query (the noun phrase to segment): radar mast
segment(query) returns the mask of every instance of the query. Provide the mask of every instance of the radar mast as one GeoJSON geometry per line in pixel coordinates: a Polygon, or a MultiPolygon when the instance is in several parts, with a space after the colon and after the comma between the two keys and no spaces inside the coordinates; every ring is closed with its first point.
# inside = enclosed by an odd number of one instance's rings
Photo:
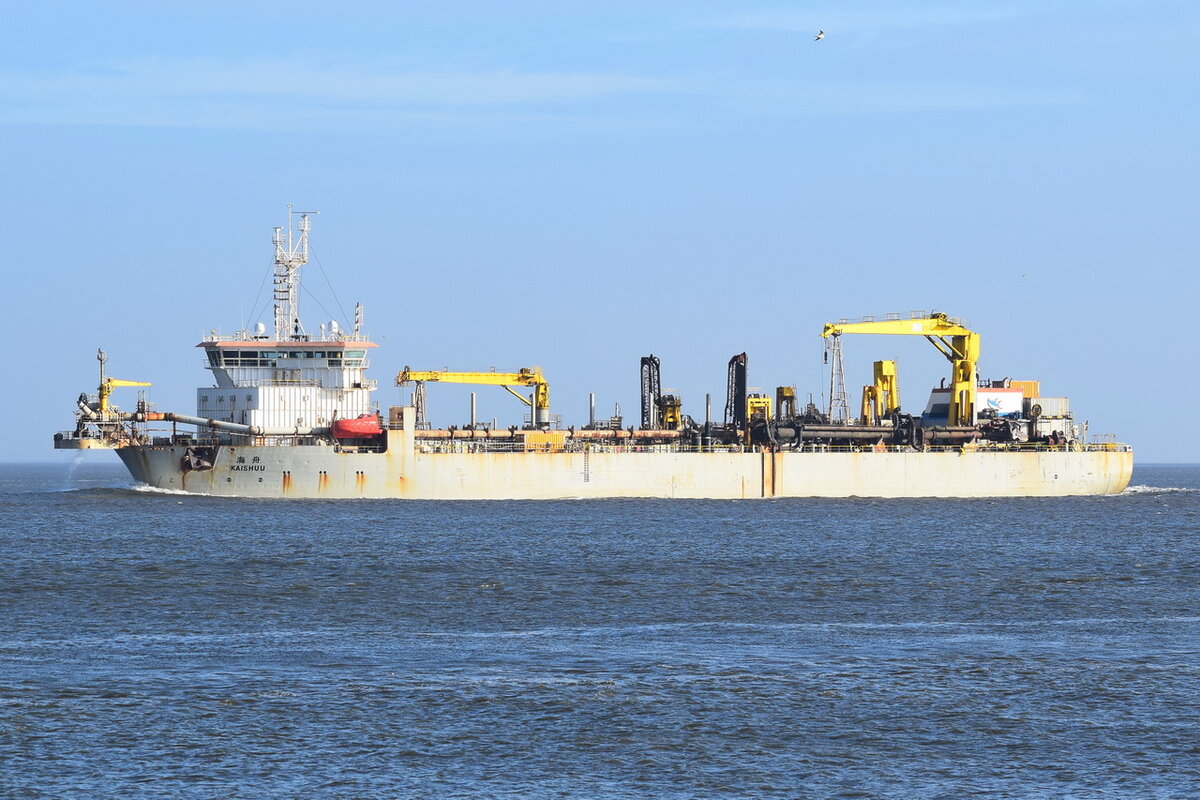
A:
{"type": "Polygon", "coordinates": [[[274,337],[276,341],[302,341],[308,339],[299,316],[298,301],[300,278],[300,268],[308,261],[308,235],[310,228],[309,215],[320,212],[294,212],[289,202],[287,234],[285,239],[282,227],[275,227],[273,240],[275,248],[274,263],[274,308],[275,324],[274,337]],[[292,222],[293,213],[301,215],[297,235],[292,222]]]}

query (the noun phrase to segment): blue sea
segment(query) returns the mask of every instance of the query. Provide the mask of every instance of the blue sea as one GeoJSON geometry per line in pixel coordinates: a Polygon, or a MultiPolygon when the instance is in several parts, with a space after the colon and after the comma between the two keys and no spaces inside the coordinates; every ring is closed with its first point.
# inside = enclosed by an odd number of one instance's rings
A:
{"type": "Polygon", "coordinates": [[[1131,489],[1119,496],[1067,499],[471,502],[230,500],[138,490],[111,456],[101,454],[74,465],[0,466],[0,798],[1191,798],[1200,796],[1200,467],[1138,466],[1131,489]]]}

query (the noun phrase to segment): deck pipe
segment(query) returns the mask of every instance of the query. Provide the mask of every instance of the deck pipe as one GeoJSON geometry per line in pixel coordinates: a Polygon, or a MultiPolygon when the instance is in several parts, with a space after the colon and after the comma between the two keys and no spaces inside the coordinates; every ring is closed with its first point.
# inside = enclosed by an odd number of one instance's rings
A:
{"type": "Polygon", "coordinates": [[[170,412],[148,412],[131,415],[134,422],[151,421],[165,421],[202,427],[206,427],[216,430],[252,436],[276,436],[309,435],[315,431],[311,428],[264,428],[220,420],[204,418],[170,412]]]}

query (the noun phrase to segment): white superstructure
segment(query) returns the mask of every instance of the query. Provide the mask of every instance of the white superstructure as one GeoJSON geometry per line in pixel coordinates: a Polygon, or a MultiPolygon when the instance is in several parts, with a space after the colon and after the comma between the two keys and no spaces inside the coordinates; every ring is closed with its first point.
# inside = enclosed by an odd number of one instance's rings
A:
{"type": "Polygon", "coordinates": [[[197,389],[197,416],[275,431],[311,432],[329,428],[334,420],[350,418],[378,411],[371,397],[377,383],[364,375],[369,365],[368,350],[377,346],[361,334],[362,308],[356,305],[353,330],[345,332],[334,322],[320,326],[319,334],[309,336],[299,317],[299,271],[308,260],[309,213],[299,213],[298,237],[293,229],[290,209],[287,235],[280,227],[275,228],[274,304],[275,334],[269,337],[261,323],[255,331],[241,331],[229,336],[212,333],[197,345],[205,351],[205,368],[211,371],[216,384],[197,389]]]}
{"type": "Polygon", "coordinates": [[[355,334],[339,338],[310,341],[275,341],[264,338],[208,337],[197,346],[205,349],[207,366],[216,380],[215,386],[197,388],[197,414],[201,417],[270,429],[297,428],[306,431],[328,428],[334,419],[352,418],[375,411],[372,394],[377,382],[365,377],[368,349],[378,346],[355,334]]]}

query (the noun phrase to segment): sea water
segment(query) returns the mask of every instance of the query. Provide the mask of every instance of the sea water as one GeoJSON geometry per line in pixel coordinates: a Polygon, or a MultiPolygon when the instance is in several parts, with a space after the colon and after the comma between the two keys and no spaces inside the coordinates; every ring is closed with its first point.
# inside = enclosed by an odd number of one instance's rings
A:
{"type": "Polygon", "coordinates": [[[1200,467],[1137,466],[1132,488],[1118,496],[1059,499],[475,502],[234,500],[141,490],[103,453],[82,465],[0,466],[0,798],[727,798],[1196,797],[1200,786],[1200,467]]]}

